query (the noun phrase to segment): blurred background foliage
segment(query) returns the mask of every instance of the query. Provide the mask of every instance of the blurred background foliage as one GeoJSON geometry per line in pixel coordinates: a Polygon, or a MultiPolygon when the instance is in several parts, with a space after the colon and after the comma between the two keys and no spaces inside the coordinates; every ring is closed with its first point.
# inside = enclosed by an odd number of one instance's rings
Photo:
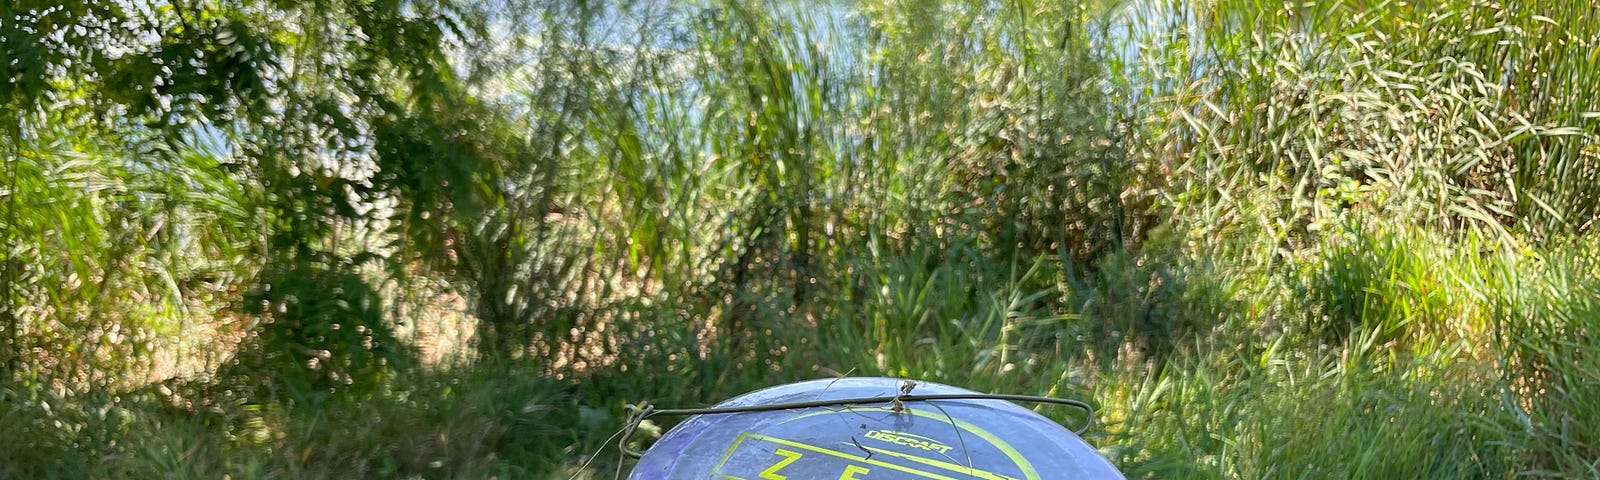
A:
{"type": "Polygon", "coordinates": [[[1600,84],[1600,19],[1587,2],[1454,0],[1424,6],[1395,1],[918,1],[166,0],[125,2],[21,0],[0,7],[0,424],[0,478],[593,478],[627,466],[606,443],[628,402],[699,406],[776,383],[837,375],[905,376],[989,391],[1083,397],[1101,410],[1087,438],[1133,478],[1593,478],[1600,475],[1600,305],[1600,263],[1593,238],[1600,209],[1600,110],[1590,86],[1600,84]]]}

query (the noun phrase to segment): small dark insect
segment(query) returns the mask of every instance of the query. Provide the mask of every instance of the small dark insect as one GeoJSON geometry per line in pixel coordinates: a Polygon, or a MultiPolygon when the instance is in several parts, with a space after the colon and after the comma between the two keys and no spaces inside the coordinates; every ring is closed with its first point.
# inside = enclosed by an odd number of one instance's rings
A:
{"type": "Polygon", "coordinates": [[[905,395],[909,395],[917,385],[916,382],[909,380],[905,380],[901,386],[899,392],[897,393],[892,401],[892,411],[896,414],[903,412],[906,408],[904,403],[901,401],[901,397],[905,395]]]}

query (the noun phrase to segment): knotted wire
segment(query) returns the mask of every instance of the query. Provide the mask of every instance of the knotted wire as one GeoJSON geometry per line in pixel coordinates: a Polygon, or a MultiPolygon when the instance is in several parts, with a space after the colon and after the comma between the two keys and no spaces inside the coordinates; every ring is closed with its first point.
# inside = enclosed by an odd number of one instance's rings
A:
{"type": "Polygon", "coordinates": [[[1061,405],[1081,409],[1085,414],[1085,423],[1073,432],[1082,435],[1093,424],[1094,414],[1093,409],[1088,403],[1078,400],[1044,396],[971,392],[965,393],[915,395],[908,394],[868,397],[816,400],[763,404],[681,409],[658,409],[644,402],[636,405],[631,404],[626,406],[628,416],[620,436],[618,447],[627,456],[636,459],[641,458],[644,453],[634,451],[628,446],[632,436],[646,419],[657,416],[683,416],[743,413],[826,407],[847,407],[887,404],[899,406],[909,402],[925,402],[939,400],[994,400],[1061,405]]]}

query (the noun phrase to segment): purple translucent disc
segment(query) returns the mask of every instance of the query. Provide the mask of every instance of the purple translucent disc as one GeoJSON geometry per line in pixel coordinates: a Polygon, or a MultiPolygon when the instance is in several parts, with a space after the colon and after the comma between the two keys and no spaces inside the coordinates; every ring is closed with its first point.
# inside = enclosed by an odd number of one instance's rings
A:
{"type": "MultiPolygon", "coordinates": [[[[830,407],[694,416],[671,430],[645,453],[629,477],[633,480],[722,479],[863,480],[920,479],[1124,479],[1107,460],[1078,436],[1057,423],[1013,403],[997,400],[941,400],[909,403],[898,413],[889,405],[830,407]]],[[[737,397],[717,405],[722,407],[896,395],[904,380],[885,378],[847,378],[814,380],[769,388],[737,397]]],[[[912,393],[920,395],[974,393],[957,387],[918,381],[912,393]]]]}

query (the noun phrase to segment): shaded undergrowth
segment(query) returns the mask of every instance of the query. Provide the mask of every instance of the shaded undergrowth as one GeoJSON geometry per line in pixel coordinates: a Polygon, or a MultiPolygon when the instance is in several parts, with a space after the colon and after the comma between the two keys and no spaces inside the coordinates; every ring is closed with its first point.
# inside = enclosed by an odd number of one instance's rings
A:
{"type": "MultiPolygon", "coordinates": [[[[1573,1],[1450,1],[1425,9],[1402,2],[863,2],[814,8],[728,0],[663,7],[652,2],[410,2],[217,2],[189,15],[175,3],[109,27],[117,9],[6,7],[0,33],[26,39],[57,31],[11,67],[0,110],[19,125],[0,136],[1,237],[0,478],[604,478],[628,468],[611,442],[629,402],[692,407],[789,381],[846,375],[908,377],[986,391],[1084,398],[1100,411],[1086,438],[1133,478],[1595,478],[1600,472],[1600,289],[1593,219],[1600,210],[1600,109],[1582,85],[1600,84],[1593,53],[1600,31],[1590,4],[1573,1]],[[101,29],[128,44],[112,48],[67,33],[101,29]]],[[[645,448],[666,424],[649,424],[634,447],[645,448]]],[[[1052,418],[1076,426],[1074,412],[1045,410],[1052,418]]]]}

